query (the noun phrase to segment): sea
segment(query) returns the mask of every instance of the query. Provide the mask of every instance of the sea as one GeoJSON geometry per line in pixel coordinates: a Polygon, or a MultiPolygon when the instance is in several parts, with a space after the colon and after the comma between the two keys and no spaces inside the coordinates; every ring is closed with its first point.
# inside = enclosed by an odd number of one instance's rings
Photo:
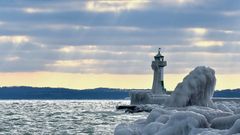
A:
{"type": "Polygon", "coordinates": [[[110,135],[114,134],[114,130],[117,125],[121,123],[129,123],[134,121],[138,119],[142,119],[147,117],[148,113],[144,112],[140,113],[136,113],[132,114],[123,112],[125,111],[116,110],[116,105],[126,105],[130,104],[130,100],[0,100],[0,134],[3,135],[44,135],[54,134],[59,135],[110,135]]]}

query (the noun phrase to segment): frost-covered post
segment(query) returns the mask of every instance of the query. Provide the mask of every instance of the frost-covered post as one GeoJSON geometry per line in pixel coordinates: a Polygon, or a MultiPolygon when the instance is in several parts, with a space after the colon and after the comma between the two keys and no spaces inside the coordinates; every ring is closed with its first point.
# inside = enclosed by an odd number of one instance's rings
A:
{"type": "Polygon", "coordinates": [[[157,94],[162,94],[166,93],[166,91],[164,87],[163,73],[163,69],[167,64],[166,60],[165,62],[164,60],[164,56],[160,54],[161,48],[159,48],[158,53],[155,57],[154,55],[154,61],[152,61],[152,65],[151,66],[154,71],[153,84],[152,89],[152,93],[157,94]]]}

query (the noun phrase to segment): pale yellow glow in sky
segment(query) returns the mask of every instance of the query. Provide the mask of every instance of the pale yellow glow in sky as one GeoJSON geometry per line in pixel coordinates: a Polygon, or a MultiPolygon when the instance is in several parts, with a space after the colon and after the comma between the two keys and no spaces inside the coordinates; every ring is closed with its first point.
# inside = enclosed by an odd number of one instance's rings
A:
{"type": "Polygon", "coordinates": [[[16,44],[18,44],[28,42],[30,41],[30,38],[27,36],[23,36],[19,35],[21,36],[0,36],[0,43],[10,42],[16,44]]]}
{"type": "MultiPolygon", "coordinates": [[[[0,73],[0,86],[24,86],[47,87],[61,87],[79,89],[94,88],[98,87],[121,88],[134,88],[138,89],[147,88],[151,88],[152,84],[152,75],[124,75],[100,74],[90,74],[68,73],[63,73],[41,72],[37,72],[33,73],[0,73]]],[[[240,74],[221,74],[217,76],[217,80],[216,89],[220,90],[223,89],[229,89],[240,88],[239,83],[240,78],[240,74]]],[[[173,90],[176,86],[178,82],[182,81],[185,74],[165,74],[165,85],[168,90],[173,90]]]]}
{"type": "Polygon", "coordinates": [[[190,29],[186,29],[191,32],[192,32],[197,35],[202,36],[204,35],[209,31],[205,28],[188,28],[190,29]]]}
{"type": "Polygon", "coordinates": [[[216,41],[204,40],[200,40],[198,41],[194,41],[193,44],[197,46],[205,47],[214,46],[223,46],[224,44],[224,42],[222,41],[216,41]]]}
{"type": "Polygon", "coordinates": [[[128,10],[137,9],[141,7],[146,3],[149,1],[141,0],[135,0],[133,1],[88,1],[86,4],[86,8],[88,11],[101,12],[118,12],[124,10],[128,10]]]}

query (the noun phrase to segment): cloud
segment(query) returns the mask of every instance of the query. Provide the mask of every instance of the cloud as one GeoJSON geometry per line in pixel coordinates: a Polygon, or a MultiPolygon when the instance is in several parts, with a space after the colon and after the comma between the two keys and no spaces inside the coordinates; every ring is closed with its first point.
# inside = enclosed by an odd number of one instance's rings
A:
{"type": "Polygon", "coordinates": [[[24,10],[22,11],[30,14],[41,13],[50,13],[54,11],[55,10],[49,9],[47,9],[35,8],[28,7],[26,8],[21,9],[24,10]]]}
{"type": "Polygon", "coordinates": [[[30,38],[28,36],[24,36],[18,35],[20,36],[0,36],[0,43],[9,42],[13,43],[14,44],[20,44],[24,43],[29,42],[30,38]]]}
{"type": "Polygon", "coordinates": [[[222,41],[215,41],[211,40],[213,41],[209,40],[211,41],[207,40],[196,40],[198,41],[193,41],[193,43],[191,44],[198,46],[206,47],[213,46],[223,46],[224,44],[224,42],[222,41]]]}
{"type": "Polygon", "coordinates": [[[240,10],[236,11],[229,11],[223,12],[223,15],[228,16],[232,16],[239,17],[240,15],[240,10]]]}
{"type": "Polygon", "coordinates": [[[188,28],[187,31],[193,32],[195,34],[200,36],[205,35],[208,31],[208,29],[202,28],[188,28]]]}
{"type": "Polygon", "coordinates": [[[140,8],[149,1],[145,0],[135,0],[133,1],[87,1],[86,4],[86,10],[92,11],[95,12],[121,12],[123,10],[131,10],[140,8]]]}
{"type": "Polygon", "coordinates": [[[11,56],[4,59],[7,61],[11,61],[9,62],[14,61],[20,60],[19,59],[19,57],[15,56],[11,56]]]}
{"type": "Polygon", "coordinates": [[[158,47],[163,47],[163,53],[168,61],[168,65],[166,69],[166,73],[178,73],[187,72],[195,66],[202,65],[209,65],[214,67],[221,73],[231,73],[229,69],[235,73],[239,73],[238,67],[239,63],[240,39],[240,20],[238,16],[240,5],[239,1],[235,0],[231,1],[225,0],[198,1],[188,0],[137,1],[78,1],[72,0],[66,1],[62,0],[54,1],[24,1],[20,3],[16,0],[10,2],[6,1],[0,1],[0,55],[2,63],[0,68],[0,72],[26,72],[41,71],[87,73],[134,74],[151,74],[152,72],[150,65],[158,47]]]}

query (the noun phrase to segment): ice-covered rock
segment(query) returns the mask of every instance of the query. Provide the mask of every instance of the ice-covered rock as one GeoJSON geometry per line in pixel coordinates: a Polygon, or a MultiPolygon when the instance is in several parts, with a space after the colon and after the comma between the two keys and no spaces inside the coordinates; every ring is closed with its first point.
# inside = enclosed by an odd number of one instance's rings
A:
{"type": "Polygon", "coordinates": [[[172,94],[171,95],[166,101],[166,105],[169,106],[177,107],[181,107],[193,105],[206,106],[212,106],[212,102],[211,98],[213,95],[214,90],[216,81],[215,75],[215,71],[208,67],[201,66],[197,67],[186,76],[183,80],[183,82],[179,83],[172,94]]]}
{"type": "Polygon", "coordinates": [[[192,130],[188,135],[226,135],[228,131],[226,130],[222,130],[207,128],[196,128],[192,130]]]}
{"type": "MultiPolygon", "coordinates": [[[[229,135],[232,133],[237,133],[240,125],[238,121],[239,116],[227,111],[224,111],[207,107],[199,106],[190,106],[177,108],[173,107],[156,106],[146,119],[140,119],[130,124],[120,124],[120,126],[117,126],[115,130],[115,135],[123,135],[121,134],[130,135],[187,135],[226,135],[229,131],[229,135]]],[[[224,102],[225,106],[230,103],[224,102]]],[[[237,104],[232,104],[237,107],[237,104]]]]}
{"type": "Polygon", "coordinates": [[[228,112],[233,113],[233,111],[225,105],[223,104],[218,104],[216,105],[218,109],[224,111],[224,112],[228,112]]]}
{"type": "Polygon", "coordinates": [[[214,103],[216,107],[217,108],[223,111],[231,112],[235,114],[240,114],[240,103],[239,105],[240,102],[236,100],[234,103],[234,101],[230,101],[226,102],[228,101],[224,101],[216,102],[214,103]]]}
{"type": "Polygon", "coordinates": [[[208,127],[208,123],[206,119],[203,115],[188,111],[181,111],[173,114],[165,125],[161,127],[157,133],[157,135],[188,135],[188,134],[192,129],[197,128],[206,128],[208,127]]]}
{"type": "Polygon", "coordinates": [[[158,132],[159,130],[164,124],[157,122],[151,122],[151,123],[145,126],[143,130],[143,135],[152,135],[158,132]]]}
{"type": "Polygon", "coordinates": [[[236,120],[235,122],[228,132],[228,135],[237,134],[235,133],[240,133],[240,119],[236,120]]]}
{"type": "Polygon", "coordinates": [[[134,134],[134,131],[126,124],[121,124],[117,126],[114,133],[116,135],[130,135],[134,134]]]}
{"type": "MultiPolygon", "coordinates": [[[[218,103],[213,103],[211,99],[213,94],[216,81],[215,74],[214,70],[208,67],[197,67],[186,76],[183,80],[183,82],[179,83],[170,97],[166,97],[167,99],[164,105],[158,105],[151,108],[152,110],[147,118],[148,119],[144,119],[138,120],[131,124],[121,124],[115,128],[115,135],[181,135],[227,135],[236,134],[240,133],[240,108],[239,101],[235,100],[231,101],[224,100],[224,101],[219,100],[218,103]]],[[[144,94],[140,94],[139,98],[145,100],[145,98],[142,98],[144,94]]]]}
{"type": "Polygon", "coordinates": [[[154,135],[152,134],[161,135],[187,135],[192,129],[199,128],[206,128],[210,127],[207,125],[209,125],[206,119],[203,115],[194,112],[188,111],[173,111],[167,114],[163,114],[166,112],[162,112],[158,110],[153,110],[153,111],[148,117],[146,121],[142,120],[131,125],[123,124],[118,125],[115,130],[115,135],[123,135],[121,134],[130,135],[154,135]],[[165,121],[161,122],[160,121],[162,120],[158,120],[161,119],[165,121]],[[162,118],[160,117],[163,116],[162,118]]]}
{"type": "Polygon", "coordinates": [[[157,118],[164,114],[168,114],[170,113],[163,109],[155,109],[153,110],[152,110],[147,118],[146,122],[151,123],[149,122],[154,122],[157,118]]]}
{"type": "Polygon", "coordinates": [[[220,110],[207,107],[195,106],[190,106],[186,109],[189,111],[193,111],[193,112],[201,114],[205,116],[208,121],[209,122],[210,122],[214,119],[220,117],[229,116],[234,114],[230,112],[225,112],[220,110]]]}
{"type": "Polygon", "coordinates": [[[169,120],[170,116],[166,114],[162,115],[161,115],[154,121],[159,122],[164,124],[169,120]]]}
{"type": "Polygon", "coordinates": [[[237,119],[240,119],[240,114],[238,115],[234,115],[223,117],[219,117],[212,120],[211,128],[220,129],[229,129],[231,126],[232,128],[232,126],[237,119]]]}

